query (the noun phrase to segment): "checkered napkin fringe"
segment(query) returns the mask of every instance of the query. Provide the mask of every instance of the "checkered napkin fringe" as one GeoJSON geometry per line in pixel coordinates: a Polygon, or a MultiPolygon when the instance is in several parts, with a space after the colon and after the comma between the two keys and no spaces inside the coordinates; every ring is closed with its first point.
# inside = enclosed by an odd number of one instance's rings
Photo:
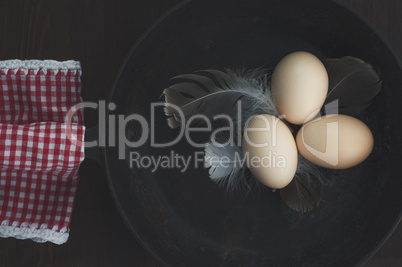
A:
{"type": "Polygon", "coordinates": [[[83,124],[83,115],[81,111],[76,112],[70,124],[64,122],[68,110],[73,106],[81,102],[81,68],[79,62],[73,61],[60,62],[49,60],[42,61],[36,60],[9,60],[0,62],[0,237],[13,237],[21,239],[31,239],[37,242],[44,242],[48,241],[58,244],[66,242],[68,238],[70,221],[79,178],[77,169],[84,158],[84,148],[83,144],[85,131],[83,124]]]}

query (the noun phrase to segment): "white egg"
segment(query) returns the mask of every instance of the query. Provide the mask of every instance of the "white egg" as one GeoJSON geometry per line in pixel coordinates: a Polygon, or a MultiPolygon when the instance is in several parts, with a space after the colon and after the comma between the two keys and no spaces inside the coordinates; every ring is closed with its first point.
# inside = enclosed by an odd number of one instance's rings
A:
{"type": "Polygon", "coordinates": [[[296,142],[300,153],[307,159],[317,165],[332,169],[344,169],[352,167],[364,161],[370,154],[373,148],[374,141],[373,136],[369,128],[361,121],[352,117],[344,115],[327,115],[312,121],[302,127],[299,131],[296,137],[296,142]]]}
{"type": "Polygon", "coordinates": [[[297,166],[297,158],[298,156],[296,144],[292,134],[286,124],[276,117],[268,114],[263,114],[252,119],[245,130],[243,138],[242,147],[248,167],[256,178],[263,184],[271,188],[279,189],[288,185],[292,180],[295,174],[297,166]]]}
{"type": "Polygon", "coordinates": [[[301,51],[289,54],[280,61],[274,70],[271,82],[271,90],[273,99],[277,109],[282,116],[288,121],[294,124],[303,124],[314,118],[321,108],[326,98],[328,90],[328,75],[325,66],[317,57],[310,53],[301,51]]]}

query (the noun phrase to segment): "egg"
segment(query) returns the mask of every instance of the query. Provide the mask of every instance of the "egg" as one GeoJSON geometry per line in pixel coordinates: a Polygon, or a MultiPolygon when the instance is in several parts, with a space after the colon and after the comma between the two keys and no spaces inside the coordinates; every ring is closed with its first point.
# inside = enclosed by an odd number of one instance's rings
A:
{"type": "Polygon", "coordinates": [[[315,117],[323,105],[327,95],[328,89],[328,75],[325,67],[319,59],[311,53],[300,51],[289,54],[282,59],[275,68],[271,80],[271,93],[276,107],[280,114],[289,122],[300,125],[307,122],[315,117]]]}
{"type": "Polygon", "coordinates": [[[263,184],[271,188],[278,189],[283,188],[291,182],[296,172],[298,156],[296,144],[294,138],[287,125],[275,116],[265,114],[257,116],[250,121],[245,130],[243,136],[242,147],[247,165],[255,177],[263,184]]]}
{"type": "Polygon", "coordinates": [[[319,166],[332,169],[346,169],[357,165],[365,160],[370,154],[373,148],[374,141],[373,136],[369,128],[361,121],[352,117],[344,115],[327,115],[312,121],[302,127],[297,134],[296,139],[297,146],[299,151],[303,157],[319,166]]]}

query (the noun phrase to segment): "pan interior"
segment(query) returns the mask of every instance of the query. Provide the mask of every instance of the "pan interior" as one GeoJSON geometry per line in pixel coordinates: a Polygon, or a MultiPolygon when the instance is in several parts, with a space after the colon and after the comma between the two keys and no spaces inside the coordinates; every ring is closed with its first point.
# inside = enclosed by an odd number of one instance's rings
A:
{"type": "MultiPolygon", "coordinates": [[[[132,50],[118,77],[110,99],[118,108],[111,114],[142,115],[151,127],[148,140],[140,147],[117,146],[105,149],[105,160],[111,189],[122,215],[135,236],[162,261],[170,265],[265,266],[269,265],[334,266],[357,264],[374,250],[400,219],[402,194],[398,192],[402,185],[396,161],[401,158],[399,134],[402,130],[399,122],[402,76],[398,61],[383,40],[363,20],[343,6],[333,1],[307,0],[194,1],[179,8],[153,28],[132,50]],[[288,209],[277,192],[266,190],[256,195],[248,196],[239,193],[227,194],[208,179],[208,172],[201,163],[203,148],[193,148],[183,137],[176,145],[160,148],[152,145],[152,131],[156,142],[167,142],[176,138],[180,131],[168,128],[162,106],[151,108],[151,103],[162,103],[160,96],[171,77],[201,69],[250,68],[264,67],[270,72],[281,58],[291,52],[299,50],[309,51],[321,58],[332,58],[350,55],[360,58],[378,67],[384,80],[384,88],[367,111],[359,117],[370,127],[375,138],[374,151],[365,162],[351,169],[339,171],[323,170],[328,182],[319,207],[310,212],[302,214],[288,209]],[[155,169],[140,167],[132,160],[137,155],[151,159],[162,156],[190,158],[189,167],[185,170],[178,165],[155,169]],[[125,156],[125,160],[118,160],[120,154],[125,156]]],[[[143,133],[140,123],[134,120],[127,124],[124,133],[131,140],[139,140],[143,133]]],[[[208,141],[208,134],[199,134],[192,137],[200,141],[208,141]]]]}

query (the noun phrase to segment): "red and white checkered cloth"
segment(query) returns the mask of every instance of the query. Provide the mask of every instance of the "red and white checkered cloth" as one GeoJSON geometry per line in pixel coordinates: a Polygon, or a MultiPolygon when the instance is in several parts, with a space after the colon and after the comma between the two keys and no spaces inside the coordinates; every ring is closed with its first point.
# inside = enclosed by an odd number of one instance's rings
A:
{"type": "Polygon", "coordinates": [[[81,103],[81,68],[79,62],[73,61],[60,62],[49,60],[42,61],[36,60],[9,60],[0,62],[0,237],[13,237],[21,239],[32,239],[38,242],[44,242],[48,241],[58,244],[66,242],[68,238],[70,221],[79,178],[77,169],[84,158],[84,140],[85,128],[83,124],[83,114],[80,110],[75,113],[71,123],[65,122],[65,118],[68,110],[75,105],[81,103]]]}

